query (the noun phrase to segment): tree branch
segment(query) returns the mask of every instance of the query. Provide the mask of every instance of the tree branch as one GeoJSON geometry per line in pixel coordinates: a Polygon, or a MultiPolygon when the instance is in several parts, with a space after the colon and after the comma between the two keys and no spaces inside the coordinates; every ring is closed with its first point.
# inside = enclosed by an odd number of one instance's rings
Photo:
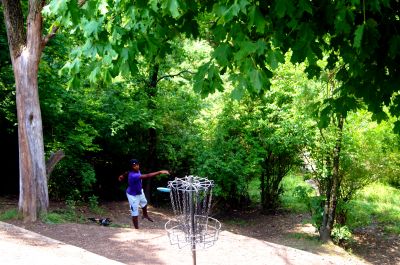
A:
{"type": "Polygon", "coordinates": [[[78,6],[81,7],[88,1],[86,0],[78,0],[78,6]]]}
{"type": "Polygon", "coordinates": [[[49,40],[53,38],[56,34],[57,30],[58,32],[59,27],[57,26],[53,26],[51,32],[52,33],[50,33],[43,38],[42,43],[42,47],[45,47],[49,40]]]}
{"type": "MultiPolygon", "coordinates": [[[[43,37],[42,42],[42,47],[45,47],[50,40],[55,36],[59,28],[58,26],[53,26],[50,33],[47,35],[43,37]]],[[[81,7],[88,1],[86,0],[77,0],[79,8],[80,7],[81,7]]],[[[43,6],[45,3],[45,1],[43,1],[43,6]]]]}
{"type": "Polygon", "coordinates": [[[195,73],[188,71],[190,70],[184,70],[176,74],[165,75],[160,77],[157,81],[157,83],[163,79],[167,78],[171,78],[182,75],[184,73],[188,73],[193,74],[195,73]]]}
{"type": "Polygon", "coordinates": [[[47,178],[48,180],[51,174],[54,169],[55,165],[65,156],[64,152],[61,150],[59,150],[55,153],[51,153],[50,157],[46,162],[46,172],[47,178]]]}

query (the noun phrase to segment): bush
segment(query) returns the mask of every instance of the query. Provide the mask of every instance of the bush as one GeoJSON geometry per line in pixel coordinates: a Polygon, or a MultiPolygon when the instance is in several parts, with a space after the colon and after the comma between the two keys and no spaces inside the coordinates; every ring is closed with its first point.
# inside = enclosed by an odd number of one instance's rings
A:
{"type": "Polygon", "coordinates": [[[347,226],[343,226],[335,225],[333,229],[332,230],[331,235],[333,242],[339,245],[345,245],[349,243],[353,240],[352,238],[352,234],[350,230],[347,226]]]}

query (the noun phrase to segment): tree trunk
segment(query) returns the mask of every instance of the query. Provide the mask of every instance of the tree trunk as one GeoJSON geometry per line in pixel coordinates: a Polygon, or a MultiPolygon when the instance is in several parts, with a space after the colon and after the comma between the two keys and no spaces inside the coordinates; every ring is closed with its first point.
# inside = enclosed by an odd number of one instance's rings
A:
{"type": "MultiPolygon", "coordinates": [[[[157,94],[157,86],[159,70],[159,64],[155,62],[154,66],[152,66],[149,78],[149,84],[146,90],[148,97],[148,110],[154,111],[156,108],[154,101],[154,98],[157,94]]],[[[152,172],[152,171],[156,170],[156,157],[157,133],[155,128],[148,128],[148,151],[147,162],[148,170],[152,172]]],[[[153,199],[151,195],[151,178],[146,179],[145,191],[146,197],[149,203],[151,203],[153,199]]]]}
{"type": "Polygon", "coordinates": [[[326,242],[331,240],[331,234],[335,220],[337,203],[340,186],[340,176],[339,172],[340,162],[340,155],[343,132],[344,119],[342,115],[338,119],[338,134],[335,145],[333,153],[333,159],[332,178],[330,184],[327,188],[327,199],[325,204],[324,211],[323,221],[319,231],[320,235],[320,241],[326,242]]]}
{"type": "Polygon", "coordinates": [[[10,52],[16,85],[16,100],[18,124],[20,182],[19,209],[23,216],[25,221],[36,221],[39,212],[47,212],[48,204],[48,191],[45,166],[42,121],[39,101],[38,88],[38,67],[43,47],[43,43],[41,34],[42,28],[42,18],[41,13],[42,5],[42,1],[29,0],[29,11],[27,19],[27,29],[24,33],[22,9],[19,1],[9,0],[2,0],[10,52]]]}

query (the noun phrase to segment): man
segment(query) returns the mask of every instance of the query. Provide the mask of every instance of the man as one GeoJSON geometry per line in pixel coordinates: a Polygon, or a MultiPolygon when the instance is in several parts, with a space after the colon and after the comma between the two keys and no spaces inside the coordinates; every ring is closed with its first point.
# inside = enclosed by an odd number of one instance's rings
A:
{"type": "Polygon", "coordinates": [[[133,225],[134,225],[135,229],[139,228],[138,220],[139,210],[139,205],[142,209],[143,217],[152,222],[154,221],[148,216],[147,207],[147,200],[144,193],[142,186],[142,179],[149,178],[162,174],[169,174],[169,171],[163,170],[146,174],[141,174],[140,169],[139,161],[136,159],[131,159],[130,162],[130,171],[123,174],[118,177],[119,181],[122,181],[127,175],[128,179],[128,187],[126,193],[130,206],[131,213],[133,225]]]}

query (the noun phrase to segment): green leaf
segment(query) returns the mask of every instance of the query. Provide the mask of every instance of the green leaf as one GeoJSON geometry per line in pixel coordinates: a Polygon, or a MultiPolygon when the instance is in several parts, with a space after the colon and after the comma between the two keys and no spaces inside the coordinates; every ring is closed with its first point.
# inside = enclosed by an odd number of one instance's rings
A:
{"type": "Polygon", "coordinates": [[[121,70],[120,68],[121,74],[125,77],[129,77],[131,72],[130,69],[129,63],[127,62],[125,62],[121,64],[121,70]]]}
{"type": "Polygon", "coordinates": [[[225,43],[221,43],[214,51],[213,53],[213,57],[217,60],[218,64],[223,67],[228,65],[229,63],[229,58],[231,57],[232,53],[231,49],[229,45],[225,43]]]}
{"type": "Polygon", "coordinates": [[[149,5],[153,11],[157,12],[159,8],[158,7],[158,0],[149,0],[149,5]]]}
{"type": "Polygon", "coordinates": [[[213,30],[213,32],[212,32],[216,42],[222,41],[225,40],[227,33],[226,28],[222,25],[216,25],[216,26],[213,30]]]}
{"type": "Polygon", "coordinates": [[[167,3],[167,7],[169,11],[173,18],[176,18],[180,16],[179,8],[179,4],[177,0],[168,0],[167,3]]]}
{"type": "Polygon", "coordinates": [[[347,20],[347,12],[349,12],[345,9],[341,9],[337,14],[335,20],[334,25],[335,23],[335,28],[337,33],[344,33],[346,34],[350,32],[351,26],[350,26],[348,21],[347,20]]]}
{"type": "Polygon", "coordinates": [[[78,5],[78,1],[69,1],[68,4],[68,12],[70,13],[72,22],[75,24],[78,24],[79,21],[81,16],[80,13],[80,11],[78,5]]]}
{"type": "Polygon", "coordinates": [[[299,9],[300,13],[306,12],[312,15],[313,12],[311,4],[311,1],[307,0],[300,0],[299,3],[299,9]]]}
{"type": "Polygon", "coordinates": [[[274,49],[276,50],[270,50],[267,52],[267,56],[266,56],[268,64],[271,68],[273,70],[274,70],[279,67],[279,63],[283,63],[284,61],[284,57],[282,53],[278,50],[274,49]]]}
{"type": "Polygon", "coordinates": [[[279,0],[274,2],[276,2],[275,10],[274,11],[278,18],[282,18],[286,15],[291,16],[294,10],[294,3],[290,0],[279,0]]]}
{"type": "Polygon", "coordinates": [[[92,35],[96,38],[94,39],[98,39],[98,34],[97,34],[100,28],[103,21],[102,19],[98,20],[100,21],[92,20],[84,24],[83,28],[85,37],[89,37],[92,35]]]}
{"type": "Polygon", "coordinates": [[[400,135],[400,120],[399,122],[398,120],[394,122],[394,128],[393,130],[395,134],[400,135]]]}
{"type": "Polygon", "coordinates": [[[49,15],[62,15],[67,9],[68,11],[68,4],[67,0],[52,0],[49,4],[44,7],[43,10],[44,14],[49,15]]]}
{"type": "Polygon", "coordinates": [[[389,53],[388,55],[393,59],[395,59],[396,56],[400,54],[400,35],[393,35],[389,41],[389,53]]]}
{"type": "Polygon", "coordinates": [[[236,100],[239,100],[243,98],[245,91],[241,85],[239,85],[235,86],[235,87],[231,93],[231,97],[236,100]]]}
{"type": "Polygon", "coordinates": [[[249,75],[251,84],[257,94],[258,93],[263,89],[264,82],[264,78],[262,72],[257,69],[254,69],[250,71],[249,75]]]}
{"type": "Polygon", "coordinates": [[[249,10],[249,24],[250,28],[249,28],[250,30],[252,26],[255,26],[256,28],[256,32],[262,34],[266,33],[265,32],[265,28],[267,23],[257,6],[251,6],[249,10]]]}
{"type": "Polygon", "coordinates": [[[360,48],[361,47],[361,43],[364,31],[365,24],[364,24],[357,26],[357,28],[355,32],[354,42],[353,46],[356,48],[360,48]]]}
{"type": "Polygon", "coordinates": [[[230,22],[233,18],[237,16],[240,10],[240,6],[236,3],[235,3],[229,8],[228,8],[224,14],[224,19],[223,19],[225,23],[230,22]]]}
{"type": "Polygon", "coordinates": [[[206,75],[208,71],[209,65],[210,67],[210,62],[204,64],[199,67],[197,72],[194,77],[194,85],[193,87],[194,91],[198,92],[198,93],[202,91],[203,90],[204,82],[206,75]]]}
{"type": "Polygon", "coordinates": [[[260,45],[260,43],[255,43],[251,41],[241,41],[243,42],[239,42],[238,44],[240,48],[238,52],[236,52],[234,57],[235,61],[241,61],[249,55],[255,53],[259,48],[262,49],[262,47],[258,45],[260,45]]]}
{"type": "Polygon", "coordinates": [[[328,126],[330,122],[330,118],[332,113],[332,109],[331,105],[328,104],[328,105],[324,107],[320,113],[320,118],[318,122],[318,127],[320,128],[324,128],[328,127],[328,126]]]}
{"type": "Polygon", "coordinates": [[[90,82],[95,83],[97,80],[97,78],[100,72],[100,70],[99,66],[96,66],[92,71],[89,76],[88,78],[90,82]]]}

